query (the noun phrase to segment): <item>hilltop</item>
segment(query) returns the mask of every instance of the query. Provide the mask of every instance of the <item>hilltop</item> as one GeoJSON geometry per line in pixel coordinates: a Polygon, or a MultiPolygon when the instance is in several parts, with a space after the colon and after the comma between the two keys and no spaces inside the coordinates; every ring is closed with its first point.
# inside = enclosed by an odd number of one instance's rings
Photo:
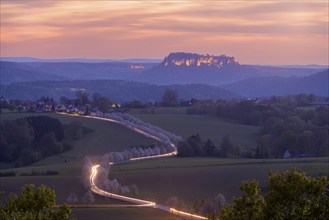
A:
{"type": "Polygon", "coordinates": [[[132,80],[162,85],[198,83],[214,85],[223,85],[254,77],[268,77],[272,76],[279,77],[302,76],[310,75],[319,71],[319,69],[314,69],[307,67],[276,67],[268,66],[246,65],[242,65],[237,62],[234,57],[223,55],[216,56],[214,55],[203,55],[192,53],[177,52],[175,53],[171,53],[166,57],[165,57],[161,63],[150,68],[137,75],[131,77],[132,80]]]}

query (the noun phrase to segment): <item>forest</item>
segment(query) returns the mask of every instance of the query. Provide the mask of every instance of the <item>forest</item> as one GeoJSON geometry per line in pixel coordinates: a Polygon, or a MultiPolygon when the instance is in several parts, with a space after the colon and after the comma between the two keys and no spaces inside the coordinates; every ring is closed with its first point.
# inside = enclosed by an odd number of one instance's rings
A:
{"type": "Polygon", "coordinates": [[[0,162],[13,162],[16,167],[27,165],[40,160],[46,157],[72,149],[72,141],[80,138],[82,134],[82,125],[80,122],[74,121],[66,125],[64,125],[57,119],[46,116],[32,116],[23,118],[15,120],[8,120],[0,121],[0,162]]]}

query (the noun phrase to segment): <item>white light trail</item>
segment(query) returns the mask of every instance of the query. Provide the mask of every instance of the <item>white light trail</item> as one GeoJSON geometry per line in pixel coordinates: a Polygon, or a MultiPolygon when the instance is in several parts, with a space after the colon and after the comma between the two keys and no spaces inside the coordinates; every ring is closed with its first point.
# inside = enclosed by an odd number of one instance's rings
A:
{"type": "MultiPolygon", "coordinates": [[[[100,165],[98,164],[92,166],[91,170],[91,174],[89,178],[90,183],[91,187],[90,189],[96,194],[115,199],[130,202],[136,204],[135,207],[151,207],[163,210],[182,217],[186,218],[199,220],[200,219],[208,219],[205,217],[201,216],[190,213],[179,211],[173,208],[168,207],[156,204],[155,202],[139,199],[134,198],[108,192],[101,189],[96,185],[95,181],[97,177],[97,170],[100,165]]],[[[80,117],[90,118],[107,121],[119,124],[132,130],[145,136],[153,139],[157,141],[161,142],[160,138],[130,125],[125,124],[124,122],[113,119],[108,118],[104,118],[93,116],[82,116],[80,117]]],[[[158,158],[169,157],[177,155],[177,148],[172,142],[168,144],[174,149],[173,152],[162,154],[142,157],[130,158],[129,161],[134,161],[141,160],[158,158]]],[[[114,165],[114,163],[110,162],[109,165],[114,165]]],[[[61,113],[67,115],[69,114],[61,113]]]]}
{"type": "Polygon", "coordinates": [[[112,193],[110,193],[101,189],[96,186],[95,181],[95,180],[97,176],[97,168],[101,165],[96,165],[92,166],[92,172],[90,176],[91,189],[94,193],[105,196],[111,198],[120,200],[130,202],[137,204],[139,204],[138,206],[144,207],[148,207],[150,206],[152,207],[156,205],[155,203],[150,201],[138,199],[130,197],[128,197],[112,193]]]}
{"type": "Polygon", "coordinates": [[[188,217],[198,219],[208,219],[205,217],[201,216],[185,212],[179,211],[173,208],[170,208],[170,210],[173,214],[180,215],[186,217],[188,217]]]}

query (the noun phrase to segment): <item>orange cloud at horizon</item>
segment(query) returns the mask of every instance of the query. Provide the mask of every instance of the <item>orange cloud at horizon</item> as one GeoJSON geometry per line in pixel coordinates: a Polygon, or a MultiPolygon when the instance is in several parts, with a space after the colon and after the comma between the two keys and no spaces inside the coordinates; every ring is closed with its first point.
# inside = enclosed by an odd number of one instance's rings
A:
{"type": "Polygon", "coordinates": [[[235,57],[241,63],[274,64],[306,64],[315,63],[328,65],[328,1],[322,1],[212,1],[152,1],[28,1],[1,1],[1,56],[29,56],[47,58],[65,58],[80,57],[113,59],[136,58],[162,58],[171,52],[181,51],[212,54],[217,55],[224,54],[235,57]]]}

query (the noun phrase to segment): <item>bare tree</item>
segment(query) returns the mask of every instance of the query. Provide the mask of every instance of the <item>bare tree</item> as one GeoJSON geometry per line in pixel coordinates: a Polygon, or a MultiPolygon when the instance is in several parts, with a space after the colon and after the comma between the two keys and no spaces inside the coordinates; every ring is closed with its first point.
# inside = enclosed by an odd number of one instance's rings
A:
{"type": "Polygon", "coordinates": [[[91,203],[95,202],[95,198],[93,194],[89,189],[83,196],[82,199],[83,202],[87,203],[91,203]]]}
{"type": "Polygon", "coordinates": [[[70,194],[66,200],[67,203],[70,204],[76,204],[78,201],[79,200],[77,195],[73,192],[71,193],[70,194]]]}

